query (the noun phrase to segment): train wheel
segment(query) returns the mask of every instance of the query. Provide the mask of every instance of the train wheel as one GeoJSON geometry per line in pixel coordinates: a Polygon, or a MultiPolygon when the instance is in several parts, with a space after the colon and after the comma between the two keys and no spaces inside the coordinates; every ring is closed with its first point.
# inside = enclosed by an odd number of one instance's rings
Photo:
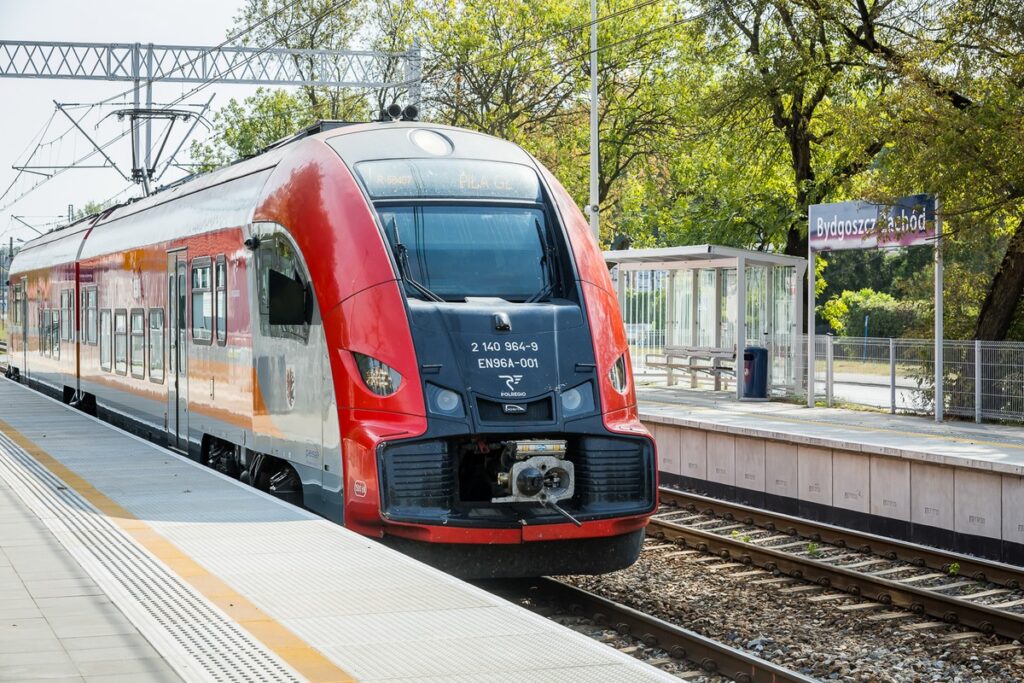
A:
{"type": "Polygon", "coordinates": [[[207,456],[205,464],[215,470],[233,478],[238,478],[240,472],[238,464],[237,448],[230,444],[217,440],[212,440],[208,447],[207,456]]]}
{"type": "Polygon", "coordinates": [[[260,490],[299,506],[303,506],[303,494],[301,480],[292,466],[286,461],[260,453],[255,453],[249,468],[241,474],[241,480],[260,490]]]}
{"type": "Polygon", "coordinates": [[[301,506],[303,497],[301,481],[296,472],[287,462],[275,459],[273,465],[274,473],[269,476],[267,489],[269,493],[297,505],[301,506]]]}

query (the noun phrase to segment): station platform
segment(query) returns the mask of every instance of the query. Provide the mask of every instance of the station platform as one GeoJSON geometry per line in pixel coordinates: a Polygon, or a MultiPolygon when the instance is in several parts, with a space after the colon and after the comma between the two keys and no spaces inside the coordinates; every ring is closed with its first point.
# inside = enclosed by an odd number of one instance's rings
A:
{"type": "Polygon", "coordinates": [[[641,418],[657,439],[662,483],[692,489],[706,494],[911,541],[1024,565],[1024,427],[951,421],[936,423],[930,419],[833,408],[808,408],[784,402],[739,402],[711,392],[638,387],[641,418]]]}
{"type": "Polygon", "coordinates": [[[137,681],[615,681],[671,681],[679,679],[390,549],[7,380],[0,382],[0,680],[137,681]]]}

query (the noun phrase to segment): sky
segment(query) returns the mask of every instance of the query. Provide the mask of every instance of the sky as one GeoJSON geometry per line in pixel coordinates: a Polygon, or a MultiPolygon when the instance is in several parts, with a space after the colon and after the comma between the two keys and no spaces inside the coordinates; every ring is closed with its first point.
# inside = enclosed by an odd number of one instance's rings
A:
{"type": "MultiPolygon", "coordinates": [[[[44,140],[52,140],[73,126],[55,107],[54,102],[90,104],[126,91],[131,83],[121,82],[10,78],[0,77],[0,195],[7,193],[0,201],[0,239],[5,245],[10,238],[29,240],[37,234],[11,217],[15,215],[45,231],[67,213],[69,204],[79,209],[89,201],[101,202],[115,196],[120,200],[141,194],[141,190],[111,168],[68,170],[41,185],[16,202],[11,202],[42,177],[25,175],[8,191],[17,174],[10,166],[23,163],[46,123],[54,115],[44,140]]],[[[0,0],[0,40],[175,44],[213,46],[223,42],[242,0],[176,0],[169,2],[110,0],[0,0]]],[[[31,164],[65,164],[91,150],[91,145],[82,134],[76,131],[41,149],[31,164]]],[[[102,119],[117,106],[100,111],[93,109],[81,123],[86,132],[99,143],[111,139],[127,126],[113,117],[102,119]]],[[[212,84],[186,101],[200,104],[214,94],[213,110],[233,97],[240,99],[253,94],[255,86],[212,84]]],[[[153,101],[163,104],[194,88],[193,84],[155,84],[153,101]]],[[[108,149],[111,158],[130,176],[131,156],[129,136],[108,149]]],[[[164,156],[169,155],[188,126],[178,122],[164,156]]],[[[169,169],[160,184],[182,177],[183,172],[169,169]]],[[[207,131],[199,125],[194,136],[204,138],[207,131]]],[[[84,163],[97,165],[103,161],[98,155],[84,163]]],[[[69,110],[77,116],[87,111],[85,107],[69,110]]],[[[187,144],[178,158],[187,162],[187,144]]]]}

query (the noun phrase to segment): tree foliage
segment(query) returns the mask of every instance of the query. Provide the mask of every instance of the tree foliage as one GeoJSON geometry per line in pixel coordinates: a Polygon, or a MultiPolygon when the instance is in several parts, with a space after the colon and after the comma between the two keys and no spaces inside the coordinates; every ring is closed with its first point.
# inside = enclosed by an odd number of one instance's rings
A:
{"type": "Polygon", "coordinates": [[[919,301],[899,300],[884,292],[877,292],[869,288],[864,288],[857,291],[844,291],[839,295],[827,301],[822,307],[822,317],[838,335],[850,336],[895,337],[910,336],[921,336],[931,319],[930,311],[919,301]]]}
{"type": "Polygon", "coordinates": [[[253,156],[269,145],[317,121],[315,113],[298,97],[284,90],[261,90],[240,102],[232,98],[227,105],[215,113],[213,119],[213,133],[206,143],[192,142],[191,155],[201,170],[208,170],[240,158],[253,156]]]}
{"type": "MultiPolygon", "coordinates": [[[[638,247],[708,242],[805,255],[808,205],[863,197],[883,202],[911,193],[936,192],[941,198],[946,225],[947,327],[951,334],[995,339],[1024,336],[1024,154],[1024,14],[1014,0],[599,0],[599,100],[601,240],[606,244],[624,234],[638,247]]],[[[418,45],[423,55],[423,119],[481,130],[519,143],[553,169],[581,205],[588,203],[589,6],[581,0],[526,0],[509,4],[480,0],[352,0],[243,0],[233,31],[261,21],[243,40],[251,45],[326,48],[369,47],[397,54],[418,45]]],[[[213,141],[193,148],[193,156],[208,166],[246,155],[320,117],[365,120],[393,101],[405,102],[407,90],[357,92],[308,87],[295,92],[265,91],[241,103],[233,100],[216,115],[213,141]]],[[[930,250],[922,247],[901,252],[830,255],[820,283],[826,300],[868,287],[926,307],[931,298],[930,250]]],[[[388,77],[400,81],[396,57],[388,77]]]]}

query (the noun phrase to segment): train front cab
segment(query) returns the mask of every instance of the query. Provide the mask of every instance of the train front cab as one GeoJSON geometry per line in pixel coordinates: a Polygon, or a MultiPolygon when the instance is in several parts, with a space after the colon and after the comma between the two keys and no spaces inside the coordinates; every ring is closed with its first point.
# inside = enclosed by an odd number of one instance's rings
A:
{"type": "Polygon", "coordinates": [[[367,531],[377,525],[388,542],[462,575],[480,576],[610,572],[636,561],[648,517],[656,506],[657,477],[654,444],[637,419],[626,341],[608,273],[580,212],[559,184],[518,146],[465,131],[399,127],[327,140],[340,154],[370,205],[398,281],[362,290],[344,303],[345,329],[368,328],[373,336],[346,340],[345,375],[361,378],[358,389],[380,398],[380,410],[344,416],[346,524],[367,531]],[[417,393],[425,421],[389,409],[388,397],[417,393]],[[400,351],[407,328],[415,355],[412,366],[400,351]],[[399,342],[374,348],[371,343],[392,337],[399,342]],[[378,159],[381,148],[398,158],[378,159]],[[372,325],[386,315],[388,326],[372,325]]]}

